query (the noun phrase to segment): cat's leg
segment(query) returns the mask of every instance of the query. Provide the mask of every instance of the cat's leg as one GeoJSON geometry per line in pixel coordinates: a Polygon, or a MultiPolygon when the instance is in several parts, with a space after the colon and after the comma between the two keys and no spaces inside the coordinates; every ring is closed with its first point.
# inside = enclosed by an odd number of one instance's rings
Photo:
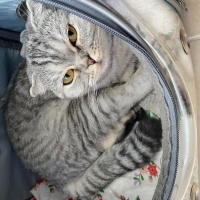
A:
{"type": "Polygon", "coordinates": [[[161,147],[162,133],[162,129],[161,122],[158,118],[154,117],[150,117],[143,113],[141,119],[135,125],[133,129],[129,135],[120,143],[115,144],[111,148],[107,150],[95,161],[93,165],[88,168],[82,176],[72,183],[65,188],[64,187],[65,192],[69,193],[73,196],[89,196],[100,188],[104,188],[109,184],[116,178],[128,172],[137,168],[142,167],[151,161],[154,157],[161,147]]]}
{"type": "MultiPolygon", "coordinates": [[[[151,78],[143,66],[140,66],[130,79],[124,84],[111,88],[107,88],[100,91],[98,97],[97,95],[99,105],[101,109],[105,112],[110,113],[114,110],[118,110],[121,112],[120,117],[124,116],[130,109],[132,107],[137,104],[148,95],[152,92],[153,88],[152,82],[151,78]]],[[[96,106],[96,102],[90,102],[90,108],[95,110],[96,106]]]]}
{"type": "Polygon", "coordinates": [[[127,115],[132,107],[136,105],[143,99],[152,92],[153,88],[151,79],[143,68],[140,66],[133,76],[125,83],[121,85],[118,85],[111,87],[98,91],[97,98],[96,102],[86,96],[78,101],[74,102],[69,106],[68,113],[68,118],[73,113],[75,119],[74,123],[80,124],[82,119],[87,126],[85,132],[89,134],[89,136],[100,135],[104,136],[108,134],[111,130],[117,126],[122,118],[127,115]],[[77,110],[80,109],[80,112],[77,110]]]}

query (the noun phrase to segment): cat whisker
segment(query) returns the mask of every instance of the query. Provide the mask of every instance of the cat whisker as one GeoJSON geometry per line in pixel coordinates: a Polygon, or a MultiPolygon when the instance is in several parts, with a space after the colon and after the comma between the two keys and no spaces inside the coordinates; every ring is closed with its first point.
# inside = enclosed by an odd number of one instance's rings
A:
{"type": "Polygon", "coordinates": [[[96,95],[94,95],[96,102],[97,112],[100,113],[99,106],[98,96],[97,89],[97,85],[95,83],[95,89],[94,94],[96,95]]]}
{"type": "Polygon", "coordinates": [[[90,76],[88,76],[88,85],[87,90],[88,90],[87,94],[87,98],[90,99],[90,84],[91,80],[90,82],[90,76]]]}

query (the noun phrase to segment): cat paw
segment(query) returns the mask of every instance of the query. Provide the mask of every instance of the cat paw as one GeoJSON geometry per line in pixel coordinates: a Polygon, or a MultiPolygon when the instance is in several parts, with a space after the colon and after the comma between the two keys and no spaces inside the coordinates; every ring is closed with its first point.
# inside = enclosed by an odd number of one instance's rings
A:
{"type": "Polygon", "coordinates": [[[149,111],[145,111],[145,110],[141,108],[139,111],[138,116],[138,124],[135,131],[138,138],[138,139],[142,140],[144,144],[148,145],[149,148],[155,153],[156,153],[161,149],[162,145],[162,123],[160,118],[155,114],[149,111]]]}

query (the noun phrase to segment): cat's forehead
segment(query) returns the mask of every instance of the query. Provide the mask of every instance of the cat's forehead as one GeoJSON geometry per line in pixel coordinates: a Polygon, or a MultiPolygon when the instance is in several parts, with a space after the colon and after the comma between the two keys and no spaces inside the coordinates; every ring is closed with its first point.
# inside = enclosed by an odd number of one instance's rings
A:
{"type": "Polygon", "coordinates": [[[66,12],[66,11],[61,10],[47,9],[49,10],[44,10],[43,14],[44,16],[39,19],[42,20],[42,24],[46,26],[50,25],[52,26],[54,24],[58,26],[65,26],[69,24],[76,26],[76,28],[82,29],[86,29],[91,27],[92,26],[96,26],[89,22],[71,13],[66,12]]]}
{"type": "Polygon", "coordinates": [[[93,25],[89,22],[71,13],[69,13],[65,16],[67,16],[68,23],[71,23],[77,26],[79,26],[79,28],[87,28],[93,26],[95,25],[93,25]]]}
{"type": "Polygon", "coordinates": [[[48,5],[37,2],[31,0],[27,0],[27,5],[29,10],[29,14],[28,19],[29,17],[29,22],[34,23],[37,28],[37,25],[42,26],[44,27],[42,28],[47,28],[51,26],[55,27],[64,26],[69,23],[74,23],[72,24],[76,25],[81,28],[83,26],[87,28],[88,27],[91,25],[90,23],[76,16],[61,9],[57,9],[48,5]]]}

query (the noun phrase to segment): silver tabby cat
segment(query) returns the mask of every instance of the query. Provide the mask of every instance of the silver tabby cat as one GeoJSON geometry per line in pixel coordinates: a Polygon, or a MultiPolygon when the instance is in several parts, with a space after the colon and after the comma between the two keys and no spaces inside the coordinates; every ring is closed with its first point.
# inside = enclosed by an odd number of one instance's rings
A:
{"type": "Polygon", "coordinates": [[[6,128],[16,152],[26,166],[49,180],[68,196],[88,196],[111,183],[114,179],[136,168],[141,167],[149,162],[161,148],[162,129],[160,121],[155,118],[147,118],[144,110],[138,109],[137,104],[154,90],[150,79],[145,72],[144,68],[140,63],[127,44],[100,28],[69,13],[34,2],[30,0],[27,4],[29,14],[24,37],[24,44],[25,60],[18,69],[12,79],[5,110],[6,128]]]}

